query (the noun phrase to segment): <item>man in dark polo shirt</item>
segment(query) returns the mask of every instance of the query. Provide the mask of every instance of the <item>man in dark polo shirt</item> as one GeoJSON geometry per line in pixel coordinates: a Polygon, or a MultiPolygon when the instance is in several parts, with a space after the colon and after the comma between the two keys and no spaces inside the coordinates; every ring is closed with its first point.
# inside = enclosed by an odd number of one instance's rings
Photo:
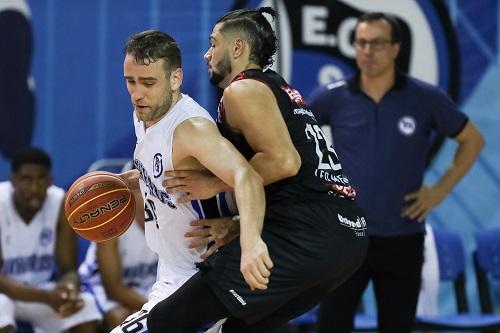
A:
{"type": "Polygon", "coordinates": [[[330,333],[351,332],[356,308],[370,279],[373,281],[378,308],[379,332],[409,333],[414,321],[421,280],[425,226],[423,222],[430,211],[440,203],[470,168],[484,144],[482,136],[472,122],[462,113],[445,93],[438,88],[398,72],[394,63],[401,47],[399,26],[395,19],[382,13],[370,13],[360,17],[355,30],[356,57],[359,73],[347,80],[329,84],[316,90],[308,101],[320,124],[329,124],[332,129],[334,147],[341,161],[346,174],[357,191],[359,204],[366,212],[370,245],[364,264],[348,281],[330,295],[321,305],[319,313],[319,333],[330,333]],[[423,186],[423,177],[426,163],[431,145],[433,132],[452,138],[459,144],[453,162],[437,183],[431,186],[423,186]]]}

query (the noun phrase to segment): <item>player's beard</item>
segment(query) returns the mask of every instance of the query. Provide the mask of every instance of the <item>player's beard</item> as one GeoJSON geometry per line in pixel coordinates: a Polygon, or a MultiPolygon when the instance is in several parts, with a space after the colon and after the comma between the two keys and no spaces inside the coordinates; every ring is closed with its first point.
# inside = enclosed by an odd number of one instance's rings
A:
{"type": "Polygon", "coordinates": [[[221,82],[232,72],[232,68],[230,60],[229,53],[226,51],[224,54],[223,58],[215,65],[210,78],[210,82],[215,85],[218,86],[220,82],[221,82]]]}
{"type": "Polygon", "coordinates": [[[169,84],[167,84],[166,90],[163,101],[159,104],[150,107],[150,113],[136,113],[137,116],[141,121],[155,123],[160,119],[168,112],[172,105],[173,97],[173,93],[169,84]]]}
{"type": "Polygon", "coordinates": [[[154,121],[158,120],[164,116],[169,110],[171,108],[173,99],[173,95],[171,91],[169,90],[165,95],[165,97],[162,103],[152,108],[149,121],[154,121]]]}

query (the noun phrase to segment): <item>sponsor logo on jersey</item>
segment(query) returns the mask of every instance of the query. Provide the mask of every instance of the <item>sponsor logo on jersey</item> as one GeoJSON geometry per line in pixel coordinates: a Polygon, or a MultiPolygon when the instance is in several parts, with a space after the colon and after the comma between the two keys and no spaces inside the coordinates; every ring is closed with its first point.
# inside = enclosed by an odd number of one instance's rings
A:
{"type": "Polygon", "coordinates": [[[46,254],[44,255],[37,255],[33,254],[33,255],[22,257],[8,258],[4,259],[2,270],[3,273],[9,276],[17,275],[21,275],[30,272],[50,272],[54,270],[55,264],[55,259],[53,255],[46,254]]]}
{"type": "Polygon", "coordinates": [[[329,186],[334,192],[345,196],[349,198],[355,198],[356,196],[356,192],[355,188],[349,185],[348,186],[344,186],[336,184],[329,184],[329,186]]]}
{"type": "Polygon", "coordinates": [[[52,243],[53,239],[53,232],[52,230],[48,228],[45,228],[41,231],[40,236],[40,240],[39,238],[40,243],[42,246],[46,246],[52,243]]]}
{"type": "Polygon", "coordinates": [[[292,101],[299,105],[303,105],[305,104],[303,99],[300,93],[295,89],[287,85],[284,85],[280,87],[282,90],[286,92],[292,101]]]}
{"type": "Polygon", "coordinates": [[[160,177],[162,175],[163,171],[162,156],[160,153],[156,153],[154,156],[153,161],[153,176],[156,178],[160,177]]]}
{"type": "Polygon", "coordinates": [[[314,119],[315,119],[314,115],[313,114],[310,110],[302,108],[295,108],[294,110],[293,108],[293,113],[297,115],[305,115],[310,117],[314,119]]]}
{"type": "Polygon", "coordinates": [[[409,116],[404,116],[398,120],[398,128],[401,133],[406,136],[410,136],[414,134],[416,130],[417,124],[416,126],[416,121],[413,117],[409,116]]]}
{"type": "Polygon", "coordinates": [[[340,224],[345,226],[355,231],[357,236],[364,236],[364,232],[367,228],[366,221],[364,217],[361,217],[357,216],[355,221],[352,220],[341,215],[342,214],[337,214],[340,224]]]}
{"type": "Polygon", "coordinates": [[[232,289],[230,289],[229,291],[244,307],[247,304],[243,298],[232,289]]]}
{"type": "Polygon", "coordinates": [[[144,182],[146,186],[149,190],[149,194],[155,197],[162,203],[166,204],[173,209],[177,209],[177,207],[168,193],[164,190],[159,189],[153,182],[146,169],[139,159],[134,159],[134,164],[136,168],[140,174],[140,179],[144,182]]]}

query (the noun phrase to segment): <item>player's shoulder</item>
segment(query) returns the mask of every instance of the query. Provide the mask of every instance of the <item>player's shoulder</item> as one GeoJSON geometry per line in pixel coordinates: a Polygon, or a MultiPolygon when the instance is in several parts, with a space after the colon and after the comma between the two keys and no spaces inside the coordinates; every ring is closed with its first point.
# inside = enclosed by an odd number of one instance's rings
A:
{"type": "Polygon", "coordinates": [[[440,87],[415,77],[410,76],[406,76],[406,85],[411,88],[419,90],[423,92],[435,94],[443,94],[444,92],[440,87]]]}
{"type": "Polygon", "coordinates": [[[13,191],[13,187],[10,181],[4,181],[0,182],[0,202],[5,202],[11,198],[13,191]]]}
{"type": "Polygon", "coordinates": [[[322,100],[329,103],[332,99],[334,100],[345,95],[349,93],[348,84],[348,80],[344,79],[333,81],[329,83],[320,85],[316,87],[308,97],[308,103],[321,103],[322,100]]]}
{"type": "Polygon", "coordinates": [[[319,95],[335,95],[343,93],[347,91],[349,87],[348,80],[344,79],[339,79],[341,80],[336,80],[329,83],[325,84],[319,86],[315,89],[314,94],[319,95]]]}
{"type": "Polygon", "coordinates": [[[274,96],[274,92],[268,82],[263,81],[255,79],[245,79],[243,80],[233,81],[229,86],[224,89],[223,94],[223,98],[225,102],[232,101],[238,104],[243,101],[247,103],[262,99],[263,97],[268,96],[269,97],[274,96]]]}
{"type": "Polygon", "coordinates": [[[58,205],[62,202],[64,198],[66,193],[64,189],[55,185],[51,185],[47,190],[47,198],[48,202],[58,205]]]}
{"type": "Polygon", "coordinates": [[[204,113],[208,113],[208,111],[203,107],[195,100],[190,96],[186,94],[182,93],[182,97],[179,101],[179,106],[184,109],[193,110],[195,110],[204,113]]]}

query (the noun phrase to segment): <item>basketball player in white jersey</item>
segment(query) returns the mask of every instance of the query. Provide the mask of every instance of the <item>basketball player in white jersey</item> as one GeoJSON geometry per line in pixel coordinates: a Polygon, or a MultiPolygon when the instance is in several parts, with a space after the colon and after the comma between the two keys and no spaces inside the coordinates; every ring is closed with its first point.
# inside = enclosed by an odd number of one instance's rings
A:
{"type": "Polygon", "coordinates": [[[158,256],[146,245],[144,233],[144,217],[142,220],[136,219],[125,233],[119,237],[102,243],[91,243],[87,251],[85,259],[79,267],[79,273],[83,290],[89,290],[96,300],[97,305],[103,316],[104,330],[108,331],[121,323],[129,316],[140,309],[147,301],[147,297],[157,277],[158,256]]]}
{"type": "Polygon", "coordinates": [[[207,169],[233,188],[240,218],[240,237],[243,255],[241,265],[244,276],[251,288],[266,288],[272,265],[267,248],[260,236],[264,214],[265,199],[261,178],[229,142],[221,136],[214,122],[206,110],[180,91],[183,76],[180,51],[175,41],[168,35],[159,31],[150,30],[132,36],[125,47],[124,76],[134,109],[134,120],[137,142],[134,157],[135,170],[122,174],[122,178],[136,191],[136,200],[143,201],[145,212],[145,222],[146,240],[149,247],[159,254],[158,277],[148,301],[139,313],[133,315],[112,332],[146,332],[146,322],[147,314],[155,304],[169,296],[197,271],[196,265],[206,248],[189,249],[189,241],[184,235],[194,230],[189,223],[206,217],[210,209],[222,211],[224,204],[222,196],[214,199],[214,204],[205,207],[201,201],[177,202],[183,195],[168,193],[162,186],[163,172],[167,170],[184,169],[196,170],[207,169]]]}
{"type": "Polygon", "coordinates": [[[71,230],[62,210],[64,192],[61,188],[51,185],[51,160],[44,151],[34,148],[25,148],[18,151],[12,158],[12,173],[10,181],[0,182],[0,333],[15,332],[15,319],[31,323],[36,333],[56,333],[66,331],[73,333],[94,333],[97,329],[97,322],[101,317],[90,294],[79,293],[79,282],[76,270],[76,234],[71,230]],[[59,278],[54,283],[51,279],[56,272],[59,278]]]}

